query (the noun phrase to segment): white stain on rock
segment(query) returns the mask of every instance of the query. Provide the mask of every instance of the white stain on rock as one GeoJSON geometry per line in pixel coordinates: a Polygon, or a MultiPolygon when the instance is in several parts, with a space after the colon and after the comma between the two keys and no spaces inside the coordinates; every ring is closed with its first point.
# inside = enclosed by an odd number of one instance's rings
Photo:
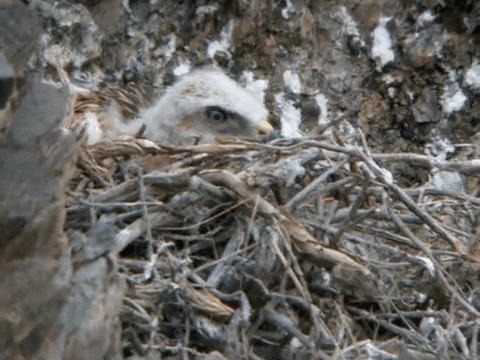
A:
{"type": "Polygon", "coordinates": [[[173,71],[173,74],[178,77],[182,76],[190,72],[191,68],[190,64],[186,63],[182,63],[176,67],[173,71]]]}
{"type": "Polygon", "coordinates": [[[283,79],[284,83],[289,90],[295,94],[301,94],[302,90],[302,86],[300,78],[298,74],[290,70],[286,70],[283,74],[283,79]]]}
{"type": "Polygon", "coordinates": [[[389,17],[380,17],[378,26],[375,29],[372,34],[373,41],[371,54],[377,65],[377,70],[381,71],[384,66],[389,63],[393,61],[395,57],[394,52],[392,48],[392,42],[389,31],[387,30],[386,26],[390,19],[389,17]]]}
{"type": "Polygon", "coordinates": [[[365,42],[361,37],[359,32],[357,23],[352,17],[349,13],[346,7],[340,6],[337,11],[332,14],[332,16],[335,20],[339,21],[342,25],[341,31],[346,35],[351,36],[360,41],[361,47],[365,46],[365,42]]]}
{"type": "Polygon", "coordinates": [[[423,27],[428,24],[434,21],[436,17],[437,16],[433,14],[431,10],[427,10],[420,14],[420,15],[417,20],[417,24],[421,27],[423,27]]]}
{"type": "Polygon", "coordinates": [[[320,111],[318,122],[318,125],[324,125],[328,123],[329,121],[329,116],[328,99],[322,94],[316,94],[314,98],[320,111]]]}
{"type": "Polygon", "coordinates": [[[221,31],[220,35],[220,39],[213,41],[208,45],[207,54],[209,58],[213,58],[218,51],[220,51],[228,53],[228,50],[231,45],[231,40],[233,29],[233,20],[230,20],[224,27],[221,31]]]}
{"type": "Polygon", "coordinates": [[[456,172],[444,171],[439,171],[434,174],[431,182],[433,186],[439,190],[460,193],[466,192],[464,188],[465,182],[464,176],[456,172]]]}
{"type": "Polygon", "coordinates": [[[283,18],[287,20],[293,15],[296,13],[295,8],[293,5],[291,0],[286,0],[286,5],[284,9],[282,9],[281,13],[283,18]]]}
{"type": "Polygon", "coordinates": [[[243,74],[243,80],[244,78],[246,84],[245,88],[247,89],[254,94],[264,101],[265,95],[268,88],[269,83],[268,80],[260,79],[254,79],[254,75],[253,73],[249,71],[245,71],[243,74]]]}
{"type": "Polygon", "coordinates": [[[163,51],[164,56],[167,61],[171,59],[176,49],[177,41],[176,35],[173,33],[166,37],[166,42],[163,51]]]}
{"type": "Polygon", "coordinates": [[[480,93],[480,64],[477,59],[475,60],[474,60],[471,66],[466,72],[464,77],[464,81],[467,87],[477,93],[480,93]]]}
{"type": "Polygon", "coordinates": [[[281,113],[280,117],[281,125],[281,134],[285,137],[289,138],[302,136],[299,130],[299,126],[301,122],[301,111],[297,108],[292,100],[286,99],[285,94],[281,92],[275,95],[275,101],[281,113]]]}
{"type": "Polygon", "coordinates": [[[441,97],[441,103],[443,112],[447,115],[449,115],[454,112],[460,111],[464,106],[467,100],[467,98],[457,82],[445,85],[443,93],[441,97]]]}

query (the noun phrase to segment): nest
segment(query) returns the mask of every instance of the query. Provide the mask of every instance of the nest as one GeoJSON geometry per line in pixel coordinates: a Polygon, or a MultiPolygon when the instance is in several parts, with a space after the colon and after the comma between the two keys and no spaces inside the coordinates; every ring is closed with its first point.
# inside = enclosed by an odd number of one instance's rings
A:
{"type": "Polygon", "coordinates": [[[188,148],[163,147],[143,139],[106,140],[82,150],[68,192],[66,228],[86,234],[95,223],[106,219],[116,225],[115,241],[120,250],[119,271],[126,279],[127,287],[121,315],[124,356],[156,354],[189,358],[290,358],[296,356],[343,359],[371,358],[394,359],[400,355],[426,358],[461,358],[478,355],[478,317],[480,313],[479,231],[480,198],[458,191],[444,191],[429,185],[401,188],[387,169],[390,164],[459,172],[469,180],[478,182],[480,164],[478,160],[436,162],[431,157],[415,154],[372,154],[361,137],[358,146],[346,146],[319,137],[300,139],[278,139],[265,143],[231,140],[188,148]]]}

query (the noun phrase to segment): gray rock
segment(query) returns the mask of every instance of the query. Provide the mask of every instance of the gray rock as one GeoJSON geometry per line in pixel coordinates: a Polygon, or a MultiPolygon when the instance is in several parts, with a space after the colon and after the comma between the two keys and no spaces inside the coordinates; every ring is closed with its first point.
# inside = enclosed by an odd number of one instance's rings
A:
{"type": "Polygon", "coordinates": [[[11,95],[13,91],[14,87],[14,80],[15,76],[14,71],[7,59],[5,58],[4,54],[0,52],[0,110],[4,110],[11,95]]]}
{"type": "Polygon", "coordinates": [[[414,118],[417,123],[424,123],[439,122],[441,117],[440,106],[438,96],[435,91],[428,89],[424,89],[412,107],[412,111],[414,118]]]}
{"type": "Polygon", "coordinates": [[[3,113],[0,124],[4,133],[0,139],[0,310],[0,359],[102,359],[119,358],[121,353],[119,314],[122,304],[124,285],[117,273],[117,255],[114,242],[115,230],[110,223],[101,222],[91,231],[88,242],[76,244],[75,251],[63,230],[65,215],[65,192],[80,145],[75,135],[65,133],[60,126],[70,107],[71,97],[68,87],[57,87],[46,83],[36,76],[28,75],[26,63],[36,47],[35,39],[40,32],[32,15],[20,1],[0,4],[0,36],[3,54],[0,58],[0,83],[2,87],[2,104],[10,107],[10,112],[3,113]]]}
{"type": "Polygon", "coordinates": [[[21,1],[11,0],[7,0],[0,3],[0,44],[5,56],[15,70],[25,69],[29,58],[37,46],[37,39],[40,34],[40,28],[38,19],[36,19],[28,8],[21,1]]]}

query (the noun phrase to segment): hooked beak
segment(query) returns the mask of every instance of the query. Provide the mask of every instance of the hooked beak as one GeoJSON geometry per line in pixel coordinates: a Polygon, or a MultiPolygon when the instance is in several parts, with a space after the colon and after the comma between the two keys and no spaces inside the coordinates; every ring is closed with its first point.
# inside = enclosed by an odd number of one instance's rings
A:
{"type": "Polygon", "coordinates": [[[273,132],[274,130],[273,126],[265,119],[266,120],[259,121],[261,122],[256,125],[256,130],[262,135],[267,135],[273,132]]]}

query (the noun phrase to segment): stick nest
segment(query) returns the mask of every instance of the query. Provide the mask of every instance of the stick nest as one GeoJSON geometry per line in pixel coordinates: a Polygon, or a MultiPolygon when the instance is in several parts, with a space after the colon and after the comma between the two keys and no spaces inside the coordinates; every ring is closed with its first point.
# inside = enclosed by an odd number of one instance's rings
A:
{"type": "Polygon", "coordinates": [[[478,320],[480,313],[479,225],[480,203],[477,191],[448,191],[426,184],[404,188],[398,185],[388,167],[393,164],[431,171],[456,172],[476,189],[480,172],[480,160],[436,162],[433,158],[416,154],[372,154],[360,137],[358,146],[345,146],[320,138],[278,139],[266,144],[234,140],[182,149],[162,147],[142,139],[122,139],[102,142],[81,151],[76,172],[71,181],[67,195],[67,231],[87,233],[99,221],[108,221],[115,226],[114,240],[120,250],[119,271],[128,284],[121,314],[124,356],[157,354],[187,358],[219,358],[286,359],[291,357],[349,359],[365,358],[394,359],[403,354],[412,358],[475,358],[479,355],[478,320]]]}

